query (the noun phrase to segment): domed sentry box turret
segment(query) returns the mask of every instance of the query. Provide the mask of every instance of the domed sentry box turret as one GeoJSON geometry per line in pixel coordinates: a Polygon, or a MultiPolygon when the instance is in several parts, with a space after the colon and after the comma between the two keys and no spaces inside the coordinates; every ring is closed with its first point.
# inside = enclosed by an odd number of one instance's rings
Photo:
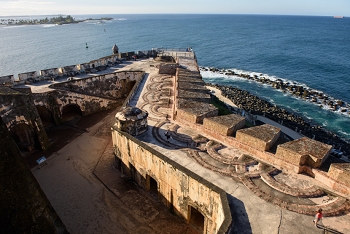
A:
{"type": "Polygon", "coordinates": [[[133,136],[136,136],[141,134],[147,131],[148,127],[147,119],[148,115],[148,112],[142,110],[136,107],[125,107],[119,112],[115,115],[116,121],[115,125],[118,129],[127,133],[133,136]]]}

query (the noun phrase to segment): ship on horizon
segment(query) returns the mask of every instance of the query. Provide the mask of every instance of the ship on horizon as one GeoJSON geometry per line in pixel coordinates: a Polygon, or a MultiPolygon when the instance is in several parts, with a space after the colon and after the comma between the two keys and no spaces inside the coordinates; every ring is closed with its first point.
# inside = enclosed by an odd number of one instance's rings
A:
{"type": "Polygon", "coordinates": [[[344,16],[334,16],[334,18],[344,18],[344,16]]]}

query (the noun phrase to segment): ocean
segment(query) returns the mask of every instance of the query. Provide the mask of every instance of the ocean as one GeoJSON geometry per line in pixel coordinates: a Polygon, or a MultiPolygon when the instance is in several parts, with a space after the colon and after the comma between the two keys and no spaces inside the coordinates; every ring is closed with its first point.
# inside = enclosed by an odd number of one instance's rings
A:
{"type": "MultiPolygon", "coordinates": [[[[279,79],[299,84],[314,90],[320,91],[335,99],[350,103],[350,18],[336,19],[332,17],[300,16],[242,15],[72,15],[76,19],[112,17],[112,21],[90,21],[77,24],[59,25],[0,26],[0,76],[13,75],[20,73],[77,64],[110,55],[112,46],[116,43],[122,52],[145,50],[153,48],[183,48],[192,47],[197,56],[199,66],[210,68],[228,69],[249,74],[261,74],[271,79],[279,79]]],[[[348,140],[350,139],[350,114],[335,112],[316,104],[297,98],[266,85],[246,80],[236,76],[229,76],[203,70],[202,75],[205,82],[228,85],[244,89],[276,105],[299,114],[348,140]]],[[[46,16],[30,16],[21,18],[30,19],[38,19],[46,16]]]]}

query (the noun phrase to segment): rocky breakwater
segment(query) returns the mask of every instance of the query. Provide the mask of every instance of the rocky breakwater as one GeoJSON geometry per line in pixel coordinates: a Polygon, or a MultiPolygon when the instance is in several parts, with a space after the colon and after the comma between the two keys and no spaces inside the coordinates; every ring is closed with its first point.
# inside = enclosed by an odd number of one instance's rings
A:
{"type": "Polygon", "coordinates": [[[200,67],[200,71],[210,71],[214,73],[222,74],[228,76],[235,76],[254,81],[260,83],[272,86],[273,88],[281,90],[290,94],[296,97],[309,101],[318,105],[322,108],[325,108],[334,111],[340,112],[341,114],[350,115],[350,104],[327,95],[322,92],[318,91],[297,83],[288,81],[281,79],[276,79],[263,74],[255,74],[241,71],[213,68],[200,67]]]}
{"type": "Polygon", "coordinates": [[[206,84],[221,90],[223,96],[229,99],[234,103],[240,108],[251,113],[251,114],[264,116],[289,128],[295,130],[308,137],[327,144],[333,145],[337,149],[341,148],[346,155],[350,155],[350,148],[349,143],[344,140],[337,135],[329,131],[327,131],[320,126],[310,121],[306,121],[303,117],[272,104],[251,94],[247,91],[236,88],[230,86],[226,86],[214,84],[206,84]]]}

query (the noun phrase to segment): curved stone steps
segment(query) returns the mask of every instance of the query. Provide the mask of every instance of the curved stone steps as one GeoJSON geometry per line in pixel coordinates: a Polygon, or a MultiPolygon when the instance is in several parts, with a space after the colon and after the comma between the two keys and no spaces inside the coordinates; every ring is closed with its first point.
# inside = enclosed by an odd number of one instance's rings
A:
{"type": "Polygon", "coordinates": [[[171,76],[157,75],[156,76],[152,76],[151,81],[154,82],[163,82],[164,80],[172,78],[173,80],[173,77],[171,76]]]}
{"type": "Polygon", "coordinates": [[[158,104],[155,105],[153,104],[150,105],[150,110],[152,113],[154,115],[158,117],[163,117],[167,118],[168,117],[168,113],[163,113],[157,110],[160,108],[165,106],[163,106],[158,104]]]}
{"type": "Polygon", "coordinates": [[[207,151],[210,156],[214,159],[227,165],[239,165],[244,163],[242,162],[237,161],[237,159],[226,157],[218,153],[217,150],[221,149],[224,146],[220,144],[218,145],[216,145],[207,147],[207,151]]]}
{"type": "Polygon", "coordinates": [[[264,200],[282,208],[302,214],[310,215],[314,216],[319,208],[323,208],[323,214],[326,216],[335,216],[343,214],[346,214],[350,212],[350,202],[346,198],[338,197],[334,202],[323,205],[304,205],[296,204],[284,201],[276,197],[269,195],[262,191],[252,182],[250,178],[246,176],[242,176],[240,179],[244,185],[256,195],[264,200]]]}
{"type": "Polygon", "coordinates": [[[152,103],[157,102],[160,100],[155,100],[157,99],[153,100],[150,100],[150,98],[154,97],[152,96],[152,92],[147,92],[143,94],[142,97],[143,101],[148,103],[152,103]]]}
{"type": "Polygon", "coordinates": [[[168,121],[160,121],[162,122],[158,122],[152,129],[152,135],[156,140],[164,145],[165,145],[171,148],[180,149],[185,147],[179,146],[177,145],[166,141],[165,137],[164,135],[164,139],[159,132],[159,129],[164,125],[170,122],[168,121]]]}
{"type": "Polygon", "coordinates": [[[162,82],[155,82],[153,83],[152,83],[148,85],[147,85],[146,89],[148,90],[146,91],[155,91],[160,90],[159,86],[164,83],[162,82]]]}
{"type": "Polygon", "coordinates": [[[187,150],[188,155],[194,159],[195,161],[203,167],[213,171],[221,174],[225,176],[231,176],[232,174],[230,170],[222,170],[222,169],[215,166],[209,164],[204,160],[201,158],[198,152],[198,151],[193,150],[189,150],[188,152],[187,150]]]}
{"type": "Polygon", "coordinates": [[[297,197],[306,197],[310,198],[315,197],[319,197],[325,194],[325,192],[321,190],[317,187],[316,186],[312,186],[308,188],[303,189],[295,188],[289,186],[285,184],[281,183],[277,181],[267,173],[262,173],[261,175],[261,179],[269,186],[283,193],[291,195],[297,197]]]}

